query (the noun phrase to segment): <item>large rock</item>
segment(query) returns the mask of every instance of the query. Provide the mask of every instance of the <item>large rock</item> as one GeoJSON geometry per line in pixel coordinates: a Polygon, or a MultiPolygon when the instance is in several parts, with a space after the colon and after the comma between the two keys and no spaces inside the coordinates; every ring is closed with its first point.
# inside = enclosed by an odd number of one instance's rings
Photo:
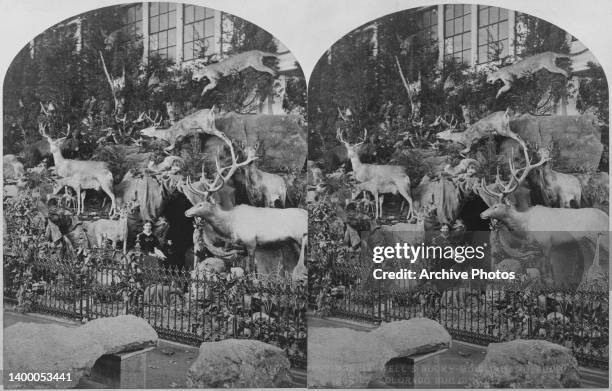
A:
{"type": "Polygon", "coordinates": [[[372,331],[366,332],[343,328],[309,328],[308,343],[308,387],[363,388],[373,386],[380,383],[385,375],[385,365],[394,358],[430,352],[448,348],[451,338],[447,331],[437,322],[423,318],[417,318],[409,320],[387,323],[372,331]]]}
{"type": "Polygon", "coordinates": [[[89,322],[79,328],[90,335],[102,345],[106,354],[111,354],[121,352],[128,352],[145,348],[157,345],[158,335],[151,325],[144,319],[131,315],[123,315],[115,317],[101,318],[89,322]]]}
{"type": "Polygon", "coordinates": [[[84,326],[74,327],[53,324],[19,323],[4,329],[4,372],[35,372],[70,373],[70,381],[42,381],[13,383],[17,388],[68,388],[76,386],[81,378],[89,374],[96,361],[103,355],[133,350],[157,344],[157,333],[143,320],[130,315],[113,318],[106,318],[95,320],[84,326]]]}
{"type": "Polygon", "coordinates": [[[396,352],[386,343],[382,343],[369,332],[362,332],[344,328],[310,328],[308,338],[308,386],[320,388],[367,388],[371,382],[384,376],[386,363],[391,359],[396,356],[396,352]]]}
{"type": "Polygon", "coordinates": [[[580,383],[577,362],[568,348],[544,340],[516,340],[502,343],[492,343],[488,346],[485,358],[476,368],[470,387],[477,388],[568,388],[580,387],[580,383]]]}
{"type": "Polygon", "coordinates": [[[283,350],[277,347],[255,340],[247,340],[229,339],[224,341],[214,342],[204,342],[200,347],[199,356],[189,369],[187,377],[187,387],[196,388],[258,388],[285,387],[289,385],[289,373],[290,363],[283,350]]]}
{"type": "Polygon", "coordinates": [[[374,330],[370,332],[370,334],[391,347],[396,353],[396,357],[408,356],[416,354],[426,353],[448,348],[451,341],[451,337],[441,324],[433,320],[425,318],[415,318],[413,319],[386,323],[374,330]]]}
{"type": "MultiPolygon", "coordinates": [[[[215,126],[222,132],[230,138],[237,141],[242,141],[252,145],[259,141],[264,147],[264,154],[259,163],[264,165],[266,170],[273,172],[281,171],[287,168],[302,169],[306,160],[307,147],[305,129],[300,125],[297,117],[290,115],[244,114],[231,113],[218,115],[215,120],[215,126]]],[[[214,153],[218,145],[223,145],[222,141],[216,138],[211,138],[205,142],[205,152],[214,153]]]]}

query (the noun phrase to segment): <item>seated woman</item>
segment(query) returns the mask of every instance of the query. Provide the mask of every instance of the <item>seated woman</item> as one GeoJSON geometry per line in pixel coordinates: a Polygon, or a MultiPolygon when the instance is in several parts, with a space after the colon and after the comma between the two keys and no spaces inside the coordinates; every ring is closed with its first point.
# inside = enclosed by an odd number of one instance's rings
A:
{"type": "Polygon", "coordinates": [[[148,266],[157,266],[160,264],[160,260],[165,261],[166,257],[161,250],[162,247],[157,238],[153,233],[153,223],[148,219],[143,226],[143,231],[137,235],[136,240],[140,247],[140,249],[145,255],[144,263],[148,266]]]}

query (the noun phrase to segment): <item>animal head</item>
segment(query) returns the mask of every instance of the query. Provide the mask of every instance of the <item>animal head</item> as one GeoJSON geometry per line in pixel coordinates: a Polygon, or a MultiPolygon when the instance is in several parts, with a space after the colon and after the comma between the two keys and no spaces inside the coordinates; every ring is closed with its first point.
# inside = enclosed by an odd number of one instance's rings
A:
{"type": "MultiPolygon", "coordinates": [[[[66,138],[67,137],[62,137],[54,140],[47,134],[45,130],[47,126],[46,124],[39,123],[39,133],[46,139],[49,144],[50,152],[53,153],[60,152],[60,149],[63,142],[66,138]]],[[[70,125],[68,125],[68,133],[70,129],[70,125]]]]}
{"type": "Polygon", "coordinates": [[[208,194],[205,199],[191,208],[186,211],[185,216],[189,218],[198,217],[204,217],[208,215],[211,211],[217,207],[216,200],[208,194]]]}
{"type": "Polygon", "coordinates": [[[495,204],[484,211],[480,214],[481,219],[485,220],[488,219],[496,219],[501,220],[505,216],[513,209],[515,208],[508,199],[504,198],[503,200],[496,204],[495,204]]]}
{"type": "Polygon", "coordinates": [[[215,125],[216,117],[215,113],[217,109],[216,105],[214,105],[209,109],[208,114],[204,116],[203,121],[198,125],[202,125],[196,129],[200,133],[205,133],[210,134],[210,132],[217,130],[215,125]]]}
{"type": "Polygon", "coordinates": [[[206,66],[201,66],[197,68],[196,69],[192,75],[192,80],[200,82],[203,78],[206,78],[210,80],[209,73],[209,72],[206,66]]]}
{"type": "Polygon", "coordinates": [[[349,159],[351,159],[355,157],[358,157],[359,147],[364,143],[367,138],[367,129],[364,129],[364,135],[362,141],[352,145],[346,141],[343,137],[343,133],[338,127],[337,132],[337,139],[342,143],[343,143],[347,151],[347,155],[349,159]]]}
{"type": "Polygon", "coordinates": [[[499,78],[500,80],[500,71],[494,71],[487,75],[487,77],[486,82],[489,84],[494,84],[499,78]]]}

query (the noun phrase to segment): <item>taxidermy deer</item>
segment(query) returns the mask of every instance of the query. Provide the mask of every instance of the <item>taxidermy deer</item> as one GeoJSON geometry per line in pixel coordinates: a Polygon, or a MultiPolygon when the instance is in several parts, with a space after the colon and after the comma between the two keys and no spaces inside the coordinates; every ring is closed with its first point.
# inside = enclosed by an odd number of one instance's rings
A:
{"type": "Polygon", "coordinates": [[[520,212],[516,207],[507,200],[507,196],[513,193],[527,177],[532,169],[542,166],[548,161],[549,157],[541,157],[539,162],[532,165],[525,142],[519,144],[523,150],[526,165],[518,177],[520,169],[515,169],[512,156],[509,161],[511,176],[507,183],[503,183],[498,174],[495,180],[502,192],[496,192],[487,187],[483,179],[481,185],[484,192],[497,199],[497,203],[481,213],[480,218],[485,219],[497,219],[510,230],[528,234],[529,238],[541,245],[546,262],[541,272],[551,278],[549,254],[552,247],[561,243],[578,241],[583,238],[591,238],[596,232],[609,230],[609,218],[607,214],[599,209],[591,208],[576,209],[554,208],[537,205],[520,212]]]}
{"type": "Polygon", "coordinates": [[[214,201],[213,194],[222,188],[224,183],[232,177],[238,168],[246,166],[256,159],[252,150],[245,160],[238,163],[232,143],[223,133],[217,131],[217,135],[229,146],[232,162],[231,166],[222,168],[219,164],[218,155],[216,160],[217,172],[216,177],[211,181],[201,178],[202,183],[207,190],[202,191],[192,187],[190,180],[184,185],[192,192],[203,196],[204,200],[185,212],[186,217],[200,217],[211,225],[216,232],[224,237],[229,238],[234,243],[245,245],[249,257],[246,266],[247,271],[251,271],[251,266],[254,262],[255,250],[258,246],[292,240],[301,246],[300,256],[297,265],[293,271],[293,276],[298,279],[303,277],[306,270],[304,263],[305,254],[304,250],[307,239],[308,225],[308,214],[306,210],[297,208],[278,209],[272,208],[262,208],[241,204],[229,210],[222,210],[218,204],[214,201]]]}
{"type": "Polygon", "coordinates": [[[503,94],[511,89],[512,85],[515,80],[537,72],[538,71],[544,69],[550,72],[563,75],[566,79],[569,78],[569,73],[565,70],[556,65],[556,60],[562,58],[567,59],[585,52],[589,49],[586,49],[580,52],[572,54],[563,54],[551,52],[543,52],[523,59],[511,65],[502,68],[496,71],[490,73],[487,77],[487,83],[494,84],[497,80],[501,80],[505,84],[497,91],[496,98],[498,98],[503,94]]]}
{"type": "MultiPolygon", "coordinates": [[[[285,180],[281,176],[274,174],[265,172],[257,168],[253,160],[250,164],[244,166],[245,180],[248,194],[250,198],[258,199],[263,198],[264,206],[273,208],[276,207],[276,201],[279,201],[281,208],[285,207],[287,192],[287,186],[285,180]]],[[[257,145],[253,147],[247,147],[247,154],[254,155],[257,149],[257,145]]]]}
{"type": "Polygon", "coordinates": [[[549,146],[538,149],[539,157],[548,161],[543,165],[539,169],[542,182],[543,190],[549,196],[551,204],[562,208],[572,208],[572,200],[575,207],[579,208],[582,196],[582,189],[579,179],[572,175],[559,172],[553,170],[550,165],[550,154],[554,144],[550,144],[549,146]]]}
{"type": "Polygon", "coordinates": [[[260,72],[268,73],[274,77],[276,72],[263,64],[264,57],[271,57],[278,58],[278,54],[265,52],[257,50],[253,50],[232,55],[227,58],[216,63],[206,65],[195,71],[192,78],[195,81],[199,81],[205,77],[210,81],[204,88],[201,94],[203,96],[209,91],[215,88],[221,79],[228,76],[242,71],[250,67],[260,72]]]}
{"type": "MultiPolygon", "coordinates": [[[[103,190],[101,184],[95,176],[78,173],[72,176],[59,178],[55,181],[53,193],[56,195],[63,189],[70,187],[77,193],[77,215],[84,213],[85,190],[90,189],[97,191],[103,190]]],[[[107,199],[103,199],[102,207],[103,209],[107,199]]]]}
{"type": "Polygon", "coordinates": [[[70,180],[64,184],[74,188],[79,195],[82,188],[88,188],[101,189],[111,198],[111,208],[108,214],[114,214],[116,207],[116,202],[113,190],[113,176],[106,163],[99,161],[92,161],[64,159],[61,152],[60,147],[65,137],[54,140],[46,134],[44,125],[39,124],[39,130],[42,136],[46,138],[49,143],[51,152],[53,156],[57,175],[64,178],[73,177],[74,182],[72,182],[75,186],[70,185],[70,180]]]}
{"type": "Polygon", "coordinates": [[[106,239],[112,241],[113,249],[117,248],[116,246],[119,241],[123,243],[123,252],[126,253],[127,247],[128,226],[127,222],[130,206],[128,206],[120,211],[118,220],[102,219],[92,222],[89,227],[93,232],[93,234],[99,247],[103,247],[106,239]]]}
{"type": "MultiPolygon", "coordinates": [[[[407,202],[409,207],[408,218],[412,217],[412,203],[410,179],[403,166],[367,164],[361,163],[358,153],[358,147],[364,142],[367,137],[367,130],[364,131],[364,137],[362,142],[351,145],[343,138],[341,130],[337,128],[337,139],[342,142],[347,150],[347,154],[352,164],[355,179],[362,183],[369,182],[367,186],[369,191],[374,194],[375,190],[378,194],[385,193],[391,193],[395,194],[400,193],[407,202]]],[[[382,210],[381,212],[376,215],[382,214],[382,210]]],[[[382,208],[382,201],[380,206],[382,208]]]]}

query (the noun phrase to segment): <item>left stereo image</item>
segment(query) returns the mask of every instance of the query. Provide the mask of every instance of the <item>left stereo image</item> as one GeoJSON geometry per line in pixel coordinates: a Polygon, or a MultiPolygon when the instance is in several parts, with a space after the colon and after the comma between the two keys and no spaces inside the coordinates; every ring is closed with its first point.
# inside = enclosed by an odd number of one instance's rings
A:
{"type": "Polygon", "coordinates": [[[14,57],[3,82],[3,157],[4,387],[9,388],[223,388],[306,387],[307,308],[307,270],[305,265],[308,225],[306,202],[306,80],[290,50],[268,32],[245,20],[219,10],[189,4],[152,2],[124,4],[92,10],[57,23],[36,36],[14,57]]]}

